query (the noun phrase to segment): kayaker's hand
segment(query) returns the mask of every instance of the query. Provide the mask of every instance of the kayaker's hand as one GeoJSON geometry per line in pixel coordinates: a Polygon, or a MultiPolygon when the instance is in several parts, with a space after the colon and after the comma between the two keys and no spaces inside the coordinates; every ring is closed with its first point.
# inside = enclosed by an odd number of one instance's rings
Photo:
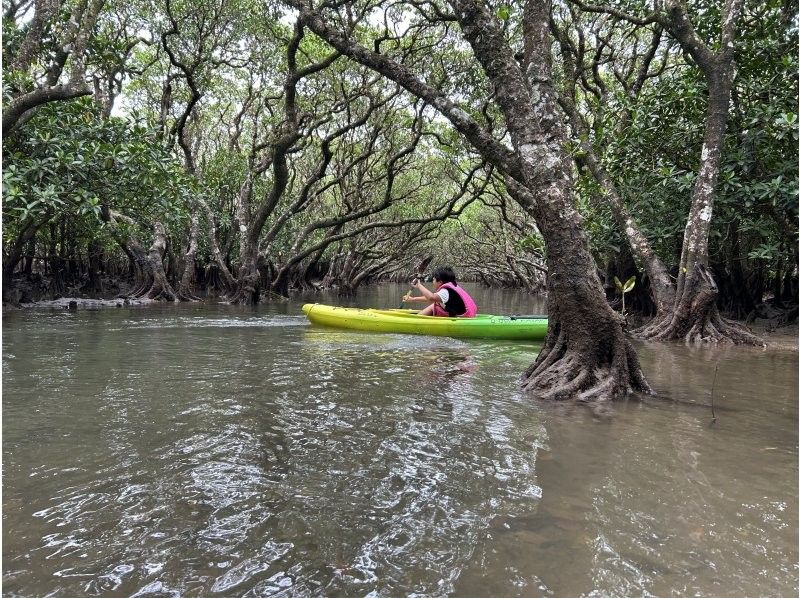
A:
{"type": "Polygon", "coordinates": [[[403,302],[410,302],[410,298],[411,298],[410,294],[407,294],[403,296],[402,299],[403,302]]]}
{"type": "Polygon", "coordinates": [[[411,285],[414,287],[418,287],[419,283],[419,279],[415,277],[411,283],[411,285]]]}

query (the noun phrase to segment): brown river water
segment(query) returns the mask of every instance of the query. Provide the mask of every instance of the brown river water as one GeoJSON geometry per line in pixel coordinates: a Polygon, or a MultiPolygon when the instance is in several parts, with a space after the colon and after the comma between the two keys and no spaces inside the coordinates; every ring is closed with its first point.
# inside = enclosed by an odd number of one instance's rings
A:
{"type": "MultiPolygon", "coordinates": [[[[780,350],[690,348],[682,345],[637,344],[645,371],[658,396],[601,407],[543,404],[519,393],[519,376],[535,357],[537,344],[345,332],[309,326],[296,301],[248,308],[203,304],[76,311],[22,310],[3,314],[2,354],[2,551],[4,596],[447,596],[796,596],[798,591],[798,353],[780,350]]],[[[542,298],[469,288],[485,313],[542,313],[542,298]]],[[[317,297],[320,302],[395,308],[404,287],[385,284],[346,300],[317,297]]]]}

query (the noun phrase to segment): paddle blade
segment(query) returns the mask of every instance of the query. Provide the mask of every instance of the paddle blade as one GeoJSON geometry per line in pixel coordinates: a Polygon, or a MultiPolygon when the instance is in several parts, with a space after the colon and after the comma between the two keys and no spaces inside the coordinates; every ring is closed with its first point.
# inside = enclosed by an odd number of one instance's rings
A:
{"type": "Polygon", "coordinates": [[[428,256],[422,260],[417,266],[416,270],[417,276],[421,278],[433,258],[433,256],[428,256]]]}

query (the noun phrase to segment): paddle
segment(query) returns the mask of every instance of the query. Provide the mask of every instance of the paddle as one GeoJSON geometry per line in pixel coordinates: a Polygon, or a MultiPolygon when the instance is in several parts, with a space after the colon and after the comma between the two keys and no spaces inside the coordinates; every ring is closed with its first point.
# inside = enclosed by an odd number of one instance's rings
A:
{"type": "MultiPolygon", "coordinates": [[[[421,261],[417,266],[415,271],[416,275],[415,280],[419,279],[424,277],[425,271],[433,258],[433,256],[428,256],[421,261]]],[[[401,298],[401,303],[399,309],[403,309],[404,303],[401,298]]],[[[411,285],[411,290],[415,289],[411,285]]]]}

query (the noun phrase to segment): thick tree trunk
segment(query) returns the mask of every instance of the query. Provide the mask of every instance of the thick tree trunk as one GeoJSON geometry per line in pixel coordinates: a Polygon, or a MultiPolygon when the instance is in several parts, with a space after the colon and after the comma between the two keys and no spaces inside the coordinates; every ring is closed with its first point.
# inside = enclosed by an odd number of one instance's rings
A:
{"type": "MultiPolygon", "coordinates": [[[[498,101],[503,108],[529,191],[537,195],[533,213],[547,248],[548,332],[542,351],[525,375],[524,388],[541,398],[591,401],[622,398],[632,391],[650,391],[635,351],[623,332],[622,318],[611,309],[606,300],[579,216],[573,205],[574,200],[571,161],[564,147],[566,138],[551,79],[549,18],[551,3],[528,0],[525,5],[524,24],[525,41],[524,64],[529,94],[523,105],[528,111],[519,109],[514,84],[497,90],[498,101]]],[[[501,63],[486,43],[487,37],[479,27],[473,28],[468,17],[460,19],[464,33],[491,79],[503,78],[503,73],[492,73],[501,63]]]]}
{"type": "Polygon", "coordinates": [[[670,1],[671,32],[696,61],[707,81],[709,91],[708,108],[699,171],[693,188],[691,209],[685,228],[673,310],[659,314],[652,322],[637,333],[643,338],[654,340],[669,340],[682,339],[693,342],[706,341],[762,345],[763,341],[740,327],[723,319],[719,314],[716,302],[718,289],[708,268],[708,243],[715,193],[720,170],[721,156],[727,124],[731,92],[735,70],[733,41],[736,33],[735,23],[741,6],[740,0],[727,0],[723,14],[721,49],[716,54],[699,40],[681,4],[670,1]],[[715,300],[710,302],[706,299],[712,294],[715,300]]]}
{"type": "Polygon", "coordinates": [[[167,238],[165,230],[162,224],[157,221],[154,225],[154,240],[146,254],[142,255],[143,249],[137,242],[132,248],[136,256],[138,252],[137,260],[150,283],[149,288],[140,291],[139,296],[154,300],[178,301],[180,298],[168,281],[163,265],[163,257],[166,247],[167,238]]]}
{"type": "Polygon", "coordinates": [[[261,282],[261,276],[258,266],[258,250],[256,244],[248,242],[243,249],[241,256],[241,261],[236,282],[236,288],[232,295],[227,297],[228,302],[233,304],[256,305],[260,300],[262,287],[261,282]]]}
{"type": "Polygon", "coordinates": [[[682,299],[668,316],[657,318],[646,327],[644,337],[661,340],[680,339],[692,343],[709,342],[731,342],[739,344],[764,345],[763,340],[750,333],[745,327],[721,317],[717,306],[718,288],[709,269],[701,264],[694,264],[694,275],[688,278],[689,286],[684,288],[682,299]]]}

